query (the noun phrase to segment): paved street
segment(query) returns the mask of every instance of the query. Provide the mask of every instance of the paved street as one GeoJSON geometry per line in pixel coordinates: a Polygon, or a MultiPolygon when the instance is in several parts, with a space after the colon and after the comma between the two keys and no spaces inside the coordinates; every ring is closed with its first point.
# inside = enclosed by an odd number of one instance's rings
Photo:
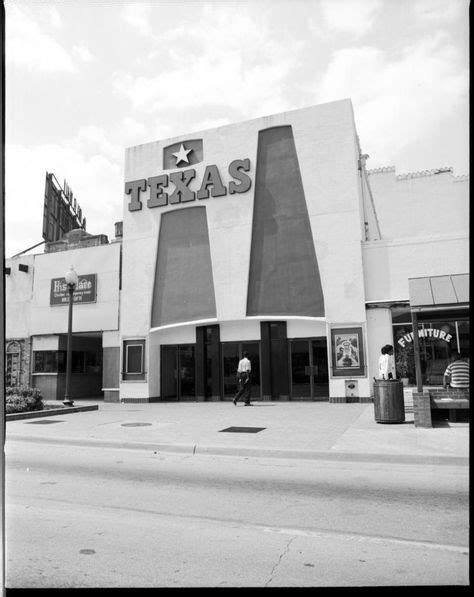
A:
{"type": "MultiPolygon", "coordinates": [[[[178,454],[142,449],[113,448],[85,441],[83,446],[42,441],[22,441],[19,429],[41,439],[48,428],[52,437],[60,425],[38,425],[19,421],[7,423],[6,470],[6,587],[229,587],[421,585],[468,584],[468,467],[451,459],[442,464],[391,462],[373,461],[278,458],[178,454]],[[9,433],[10,426],[14,425],[17,433],[9,433]]],[[[81,416],[70,414],[70,434],[80,426],[81,416]]],[[[239,442],[238,434],[227,434],[227,441],[239,442]]],[[[89,422],[100,413],[83,413],[89,422]]],[[[126,420],[115,411],[115,422],[126,420]]],[[[125,433],[139,428],[121,427],[125,433]]]]}

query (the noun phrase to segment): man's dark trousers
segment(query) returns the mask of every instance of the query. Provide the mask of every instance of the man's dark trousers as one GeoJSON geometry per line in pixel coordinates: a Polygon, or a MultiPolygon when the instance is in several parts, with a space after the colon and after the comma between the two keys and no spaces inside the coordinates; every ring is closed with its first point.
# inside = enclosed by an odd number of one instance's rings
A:
{"type": "Polygon", "coordinates": [[[245,404],[250,404],[251,387],[251,383],[250,379],[248,379],[245,384],[243,381],[239,381],[239,390],[234,398],[234,402],[236,402],[241,398],[245,399],[244,400],[245,404]]]}

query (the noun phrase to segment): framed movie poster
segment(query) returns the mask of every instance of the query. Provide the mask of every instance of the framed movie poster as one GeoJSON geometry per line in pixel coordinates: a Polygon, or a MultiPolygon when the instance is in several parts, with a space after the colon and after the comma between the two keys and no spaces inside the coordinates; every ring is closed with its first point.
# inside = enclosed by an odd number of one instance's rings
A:
{"type": "Polygon", "coordinates": [[[354,327],[350,328],[331,328],[331,348],[332,376],[352,376],[365,376],[365,365],[362,327],[354,327]]]}

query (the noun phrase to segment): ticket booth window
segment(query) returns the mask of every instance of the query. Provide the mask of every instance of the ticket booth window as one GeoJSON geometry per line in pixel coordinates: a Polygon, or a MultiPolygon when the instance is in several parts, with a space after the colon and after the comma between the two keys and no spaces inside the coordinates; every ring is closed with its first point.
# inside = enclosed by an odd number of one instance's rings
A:
{"type": "Polygon", "coordinates": [[[124,342],[123,361],[123,380],[129,380],[136,381],[145,379],[145,340],[131,340],[124,342]]]}

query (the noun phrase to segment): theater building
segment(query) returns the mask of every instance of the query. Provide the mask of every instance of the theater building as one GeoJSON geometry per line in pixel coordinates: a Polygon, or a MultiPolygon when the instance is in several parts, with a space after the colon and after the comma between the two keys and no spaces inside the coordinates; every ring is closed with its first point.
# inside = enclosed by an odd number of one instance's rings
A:
{"type": "MultiPolygon", "coordinates": [[[[96,310],[83,304],[77,331],[96,340],[102,351],[102,391],[105,400],[126,402],[231,400],[236,390],[235,370],[241,353],[248,350],[252,366],[252,394],[254,400],[328,400],[332,402],[371,401],[381,345],[393,343],[408,366],[403,372],[413,384],[412,355],[403,353],[411,328],[410,279],[425,278],[445,296],[449,285],[449,300],[437,314],[420,318],[420,326],[432,330],[424,336],[426,361],[432,360],[433,377],[454,350],[469,344],[468,293],[468,177],[455,177],[449,168],[398,176],[393,168],[366,170],[367,155],[361,151],[350,100],[343,100],[131,147],[126,150],[122,242],[94,248],[110,260],[95,259],[78,273],[98,273],[96,310]]],[[[46,287],[70,265],[73,251],[31,257],[44,287],[33,287],[28,334],[34,357],[46,339],[64,332],[57,318],[61,308],[47,303],[46,287]]],[[[76,250],[81,260],[91,247],[76,250]]]]}

